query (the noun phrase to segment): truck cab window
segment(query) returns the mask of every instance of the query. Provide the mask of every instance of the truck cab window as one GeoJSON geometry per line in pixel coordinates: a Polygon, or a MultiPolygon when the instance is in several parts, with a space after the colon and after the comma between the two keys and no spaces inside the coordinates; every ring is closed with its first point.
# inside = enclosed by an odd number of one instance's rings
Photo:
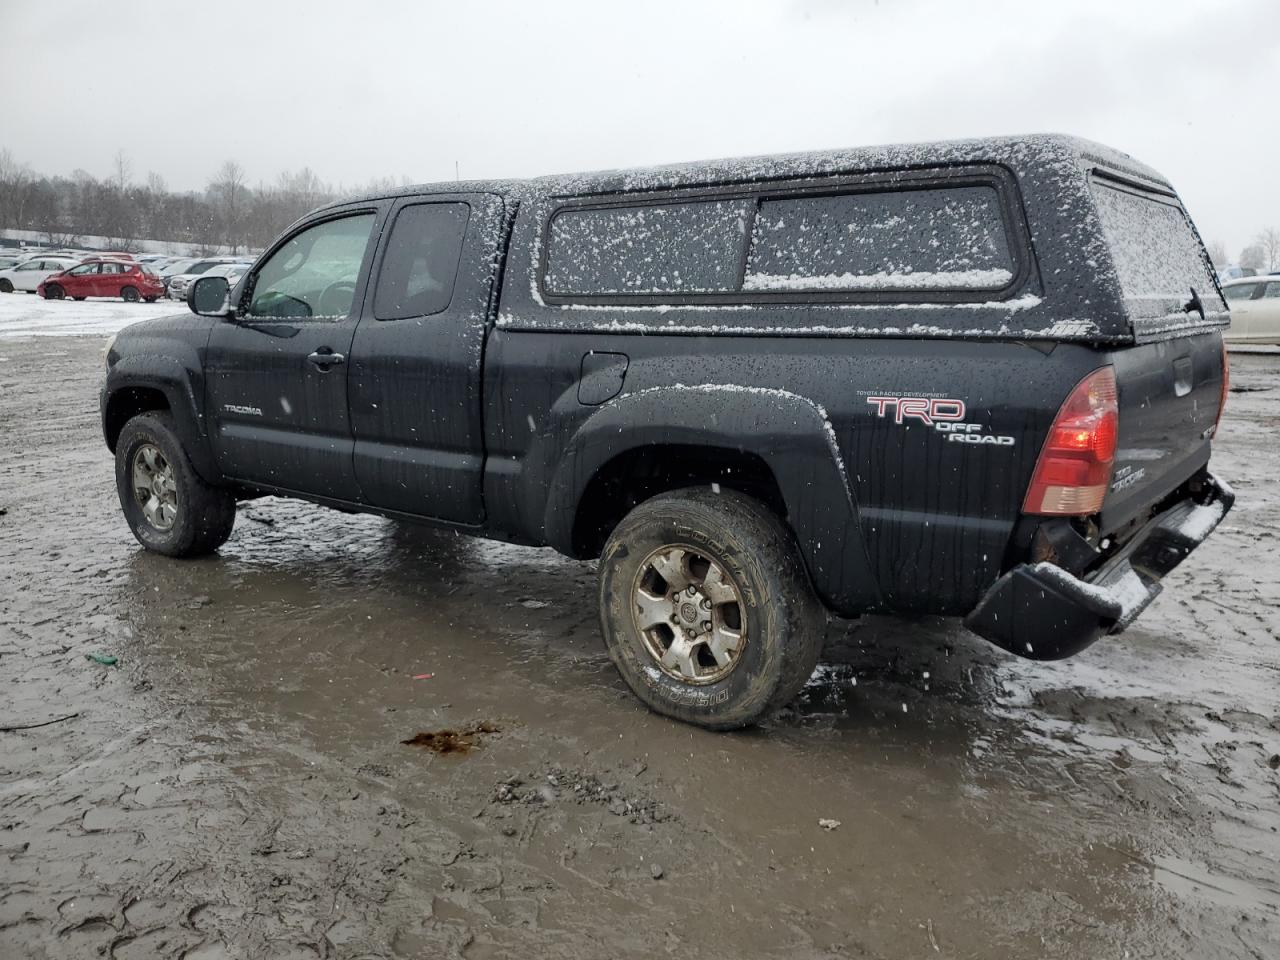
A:
{"type": "Polygon", "coordinates": [[[351,312],[357,280],[375,219],[375,214],[367,213],[323,222],[298,233],[281,246],[263,265],[254,278],[247,316],[251,319],[343,319],[351,312]]]}
{"type": "Polygon", "coordinates": [[[469,206],[464,203],[433,203],[407,206],[397,215],[380,271],[374,302],[374,313],[377,320],[394,320],[431,315],[447,309],[451,300],[469,214],[469,206]]]}

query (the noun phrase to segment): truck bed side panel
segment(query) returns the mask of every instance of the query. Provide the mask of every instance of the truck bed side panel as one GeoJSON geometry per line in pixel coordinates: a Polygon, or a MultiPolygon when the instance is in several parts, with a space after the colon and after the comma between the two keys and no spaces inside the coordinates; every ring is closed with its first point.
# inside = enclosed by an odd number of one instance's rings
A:
{"type": "MultiPolygon", "coordinates": [[[[849,614],[875,606],[942,613],[967,611],[999,575],[1044,432],[1071,387],[1100,361],[1097,352],[1081,348],[1046,351],[1019,344],[872,340],[545,334],[496,330],[486,353],[487,503],[492,524],[510,538],[538,543],[553,542],[544,523],[554,475],[578,433],[601,408],[578,401],[577,385],[583,356],[592,350],[627,354],[630,360],[621,398],[641,392],[702,385],[744,387],[735,401],[759,429],[740,429],[735,444],[768,460],[778,452],[770,419],[782,393],[812,401],[830,423],[858,516],[873,584],[842,592],[851,599],[833,605],[849,614]]],[[[811,571],[830,566],[819,556],[847,531],[835,529],[814,533],[799,544],[811,571]]],[[[681,443],[684,429],[649,421],[640,425],[648,438],[681,443]]],[[[719,399],[708,391],[682,397],[681,409],[698,406],[712,422],[719,399]]],[[[786,503],[790,514],[810,510],[802,483],[786,503]]]]}

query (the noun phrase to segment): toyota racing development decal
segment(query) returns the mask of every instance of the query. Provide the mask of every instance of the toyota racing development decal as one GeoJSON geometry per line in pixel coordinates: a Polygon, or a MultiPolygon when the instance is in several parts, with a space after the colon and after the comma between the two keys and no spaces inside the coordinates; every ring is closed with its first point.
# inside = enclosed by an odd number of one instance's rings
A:
{"type": "Polygon", "coordinates": [[[900,425],[909,420],[916,421],[946,435],[947,441],[978,445],[989,445],[1011,447],[1015,445],[1015,437],[991,433],[985,425],[965,421],[966,406],[963,400],[934,396],[897,396],[869,394],[865,399],[874,409],[875,415],[883,419],[892,419],[894,423],[900,425]]]}

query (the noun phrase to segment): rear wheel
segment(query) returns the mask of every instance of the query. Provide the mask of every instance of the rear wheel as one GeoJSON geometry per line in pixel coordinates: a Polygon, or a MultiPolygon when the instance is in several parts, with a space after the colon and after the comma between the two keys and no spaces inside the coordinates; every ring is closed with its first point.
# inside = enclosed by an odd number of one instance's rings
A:
{"type": "Polygon", "coordinates": [[[127,286],[122,289],[121,294],[124,301],[129,302],[137,302],[141,299],[139,291],[134,286],[127,286]]]}
{"type": "Polygon", "coordinates": [[[86,297],[84,296],[75,296],[72,298],[76,301],[82,301],[86,299],[86,297]]]}
{"type": "Polygon", "coordinates": [[[156,296],[148,296],[144,298],[145,302],[150,303],[154,303],[159,298],[156,296]]]}
{"type": "Polygon", "coordinates": [[[13,293],[14,288],[10,280],[6,278],[0,278],[0,292],[5,293],[13,293]]]}
{"type": "Polygon", "coordinates": [[[59,284],[53,284],[46,287],[44,295],[46,299],[60,300],[65,298],[65,290],[59,284]]]}
{"type": "Polygon", "coordinates": [[[190,464],[175,429],[171,415],[166,412],[157,411],[138,415],[125,424],[116,444],[116,482],[122,509],[136,539],[147,549],[173,557],[193,557],[210,553],[223,544],[232,532],[236,513],[236,500],[230,492],[204,482],[190,464]]]}
{"type": "Polygon", "coordinates": [[[809,582],[799,550],[789,529],[763,503],[734,492],[693,488],[661,495],[641,503],[613,530],[600,561],[601,626],[611,658],[635,694],[656,712],[712,729],[730,729],[751,724],[793,700],[817,664],[826,624],[826,615],[809,582]]]}

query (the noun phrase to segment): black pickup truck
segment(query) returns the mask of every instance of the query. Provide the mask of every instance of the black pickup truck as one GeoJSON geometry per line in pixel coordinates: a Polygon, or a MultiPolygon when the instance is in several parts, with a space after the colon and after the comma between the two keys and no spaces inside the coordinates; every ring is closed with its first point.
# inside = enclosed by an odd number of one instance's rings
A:
{"type": "Polygon", "coordinates": [[[236,285],[201,277],[187,293],[193,314],[135,324],[109,348],[101,414],[124,514],[143,547],[180,558],[214,551],[231,533],[238,500],[268,494],[432,524],[600,560],[600,613],[606,647],[629,685],[653,710],[716,729],[745,725],[792,699],[816,666],[828,611],[847,617],[871,611],[960,615],[974,632],[1022,657],[1060,659],[1128,626],[1160,590],[1160,579],[1211,533],[1232,504],[1232,492],[1207,469],[1228,387],[1221,331],[1230,318],[1201,241],[1172,187],[1155,171],[1103,146],[1061,136],[1029,136],[813,153],[509,182],[469,182],[413,187],[323,207],[291,226],[236,285]]]}

